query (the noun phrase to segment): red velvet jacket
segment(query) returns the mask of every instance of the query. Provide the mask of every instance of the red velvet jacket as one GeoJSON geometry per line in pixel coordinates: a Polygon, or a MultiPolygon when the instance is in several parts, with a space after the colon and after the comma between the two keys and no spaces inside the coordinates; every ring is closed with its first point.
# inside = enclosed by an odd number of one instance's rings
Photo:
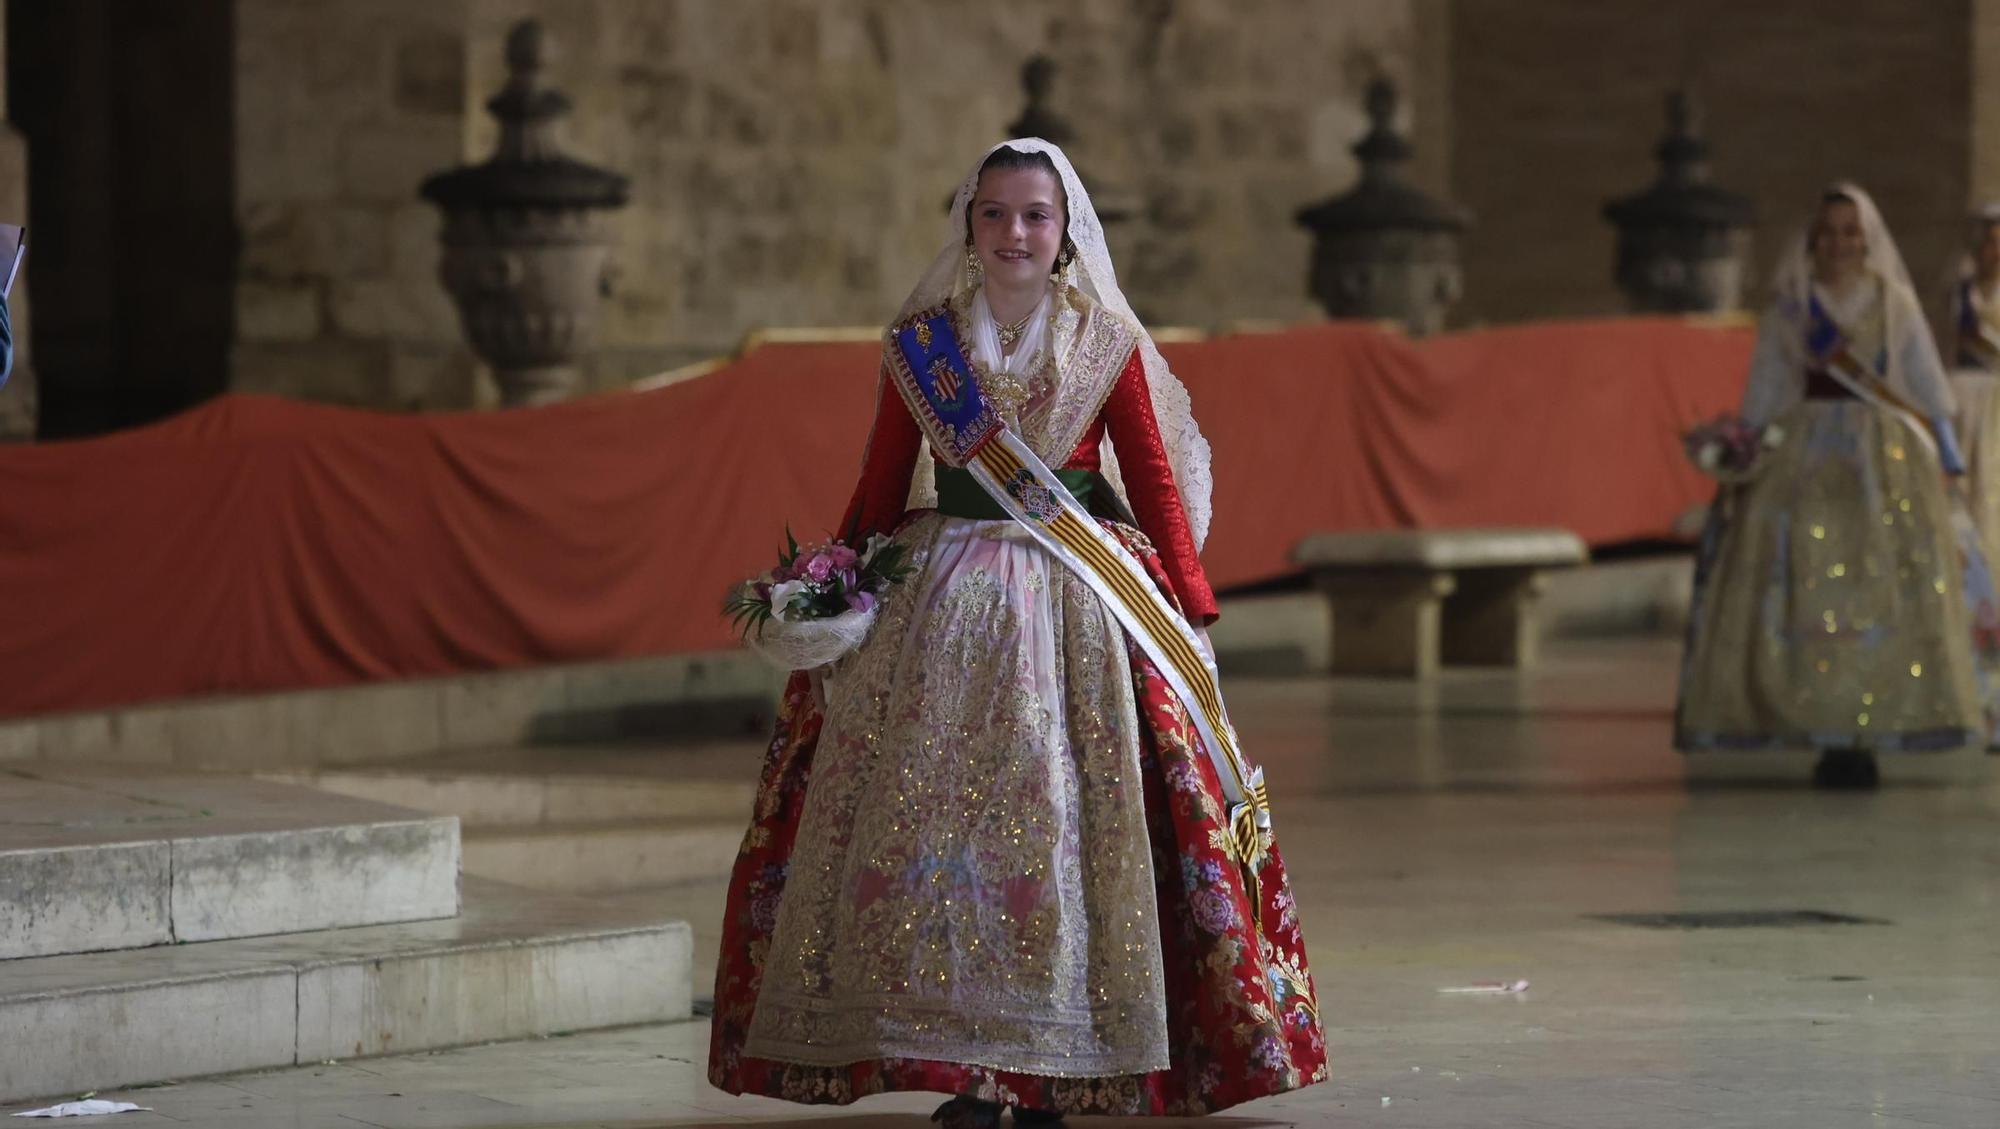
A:
{"type": "MultiPolygon", "coordinates": [[[[1211,622],[1218,616],[1215,599],[1199,560],[1158,429],[1139,351],[1134,350],[1093,425],[1058,469],[1100,469],[1099,446],[1108,429],[1118,461],[1128,503],[1140,527],[1155,546],[1185,613],[1198,626],[1211,622]]],[[[900,395],[886,384],[882,388],[862,474],[841,529],[858,531],[859,536],[894,530],[901,521],[923,435],[900,395]]]]}

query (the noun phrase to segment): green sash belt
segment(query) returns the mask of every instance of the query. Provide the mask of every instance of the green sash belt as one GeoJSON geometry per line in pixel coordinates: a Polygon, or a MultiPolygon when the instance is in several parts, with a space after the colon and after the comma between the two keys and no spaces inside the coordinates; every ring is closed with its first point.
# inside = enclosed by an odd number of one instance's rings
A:
{"type": "MultiPolygon", "coordinates": [[[[946,516],[972,520],[1012,521],[1013,517],[964,469],[940,464],[935,468],[939,512],[946,516]]],[[[1115,498],[1108,489],[1101,492],[1096,487],[1105,481],[1097,471],[1086,469],[1062,469],[1053,472],[1085,509],[1095,513],[1101,508],[1093,502],[1100,497],[1112,500],[1115,508],[1115,498]]],[[[1118,518],[1116,513],[1099,515],[1118,518]]]]}

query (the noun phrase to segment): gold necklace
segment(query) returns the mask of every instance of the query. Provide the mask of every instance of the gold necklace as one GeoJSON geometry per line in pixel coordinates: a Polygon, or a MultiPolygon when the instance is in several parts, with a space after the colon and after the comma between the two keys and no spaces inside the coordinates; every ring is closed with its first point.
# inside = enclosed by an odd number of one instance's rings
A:
{"type": "Polygon", "coordinates": [[[1014,323],[1002,323],[995,319],[995,327],[999,342],[1003,350],[1011,349],[1021,338],[1034,315],[1034,310],[1014,323]]]}

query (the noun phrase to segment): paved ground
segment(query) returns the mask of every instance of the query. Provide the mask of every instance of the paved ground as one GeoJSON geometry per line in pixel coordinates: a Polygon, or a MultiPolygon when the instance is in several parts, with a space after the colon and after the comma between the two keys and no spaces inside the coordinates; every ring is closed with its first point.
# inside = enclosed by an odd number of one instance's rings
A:
{"type": "MultiPolygon", "coordinates": [[[[1302,904],[1334,1060],[1335,1081],[1201,1121],[1212,1126],[1554,1126],[1562,1129],[2000,1126],[2000,764],[1971,753],[1885,763],[1885,787],[1876,795],[1822,795],[1805,787],[1809,758],[1779,755],[1686,764],[1666,744],[1676,649],[1668,640],[1560,645],[1538,678],[1457,674],[1431,690],[1364,681],[1238,680],[1229,689],[1248,746],[1267,766],[1281,838],[1302,904]],[[1604,915],[1808,911],[1865,918],[1867,923],[1687,929],[1605,920],[1604,915]],[[1440,993],[1441,988],[1512,977],[1532,981],[1527,993],[1499,998],[1440,993]]],[[[195,1082],[121,1094],[158,1109],[114,1120],[121,1129],[157,1124],[304,1129],[438,1129],[836,1125],[920,1129],[937,1098],[910,1094],[821,1111],[720,1095],[701,1081],[707,1027],[691,1023],[195,1082]]],[[[634,896],[689,915],[712,968],[718,888],[634,896]]],[[[1077,1119],[1085,1127],[1170,1123],[1077,1119]]]]}

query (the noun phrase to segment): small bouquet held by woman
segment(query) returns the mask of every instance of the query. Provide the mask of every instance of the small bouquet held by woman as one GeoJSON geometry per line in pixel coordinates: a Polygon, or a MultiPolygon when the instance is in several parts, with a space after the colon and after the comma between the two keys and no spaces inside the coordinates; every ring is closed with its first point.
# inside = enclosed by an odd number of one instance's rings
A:
{"type": "Polygon", "coordinates": [[[809,670],[834,662],[859,647],[869,633],[887,590],[911,574],[906,547],[881,534],[871,536],[859,552],[838,538],[802,549],[789,532],[777,568],[745,582],[725,601],[724,609],[751,648],[782,670],[809,670]]]}
{"type": "Polygon", "coordinates": [[[1704,473],[1726,484],[1746,482],[1755,476],[1762,453],[1781,445],[1784,433],[1776,425],[1756,426],[1737,415],[1725,413],[1692,429],[1683,436],[1684,449],[1689,459],[1704,473]]]}

